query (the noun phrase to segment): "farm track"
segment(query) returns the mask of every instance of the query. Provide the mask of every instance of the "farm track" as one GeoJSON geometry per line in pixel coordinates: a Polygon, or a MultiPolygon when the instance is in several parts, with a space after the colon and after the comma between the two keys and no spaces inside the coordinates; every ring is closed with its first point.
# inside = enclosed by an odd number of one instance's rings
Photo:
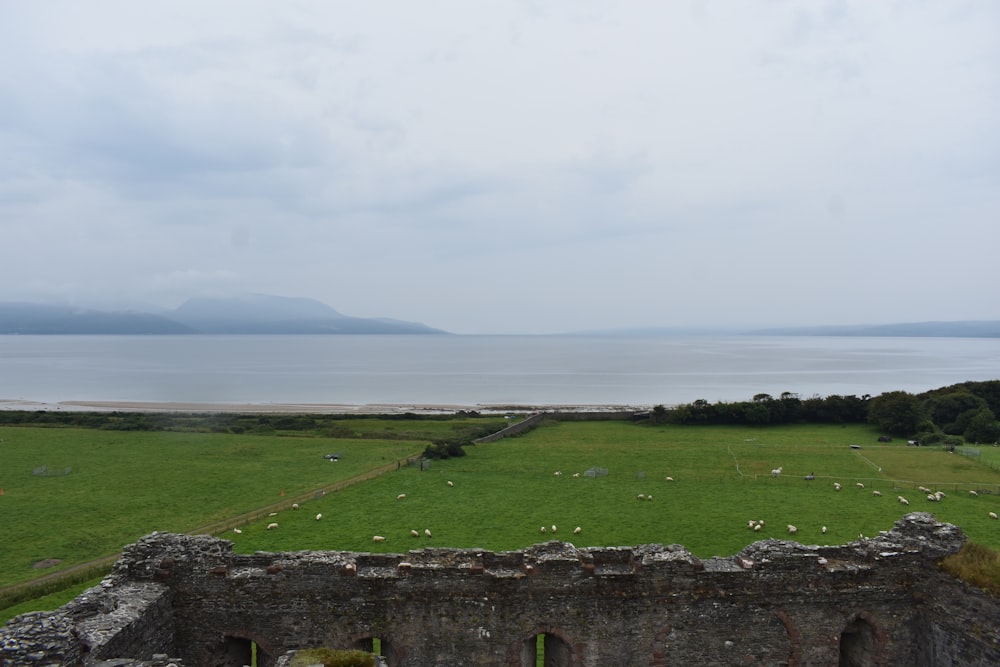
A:
{"type": "MultiPolygon", "coordinates": [[[[291,508],[292,504],[303,503],[372,479],[410,464],[414,460],[419,457],[419,453],[410,456],[376,468],[347,479],[314,490],[304,494],[284,498],[280,501],[228,519],[211,523],[192,530],[186,533],[192,535],[212,535],[265,518],[272,512],[291,508]]],[[[39,596],[30,592],[37,590],[49,589],[54,592],[84,580],[106,575],[121,556],[121,551],[113,554],[82,563],[23,582],[0,587],[0,609],[39,596]]]]}

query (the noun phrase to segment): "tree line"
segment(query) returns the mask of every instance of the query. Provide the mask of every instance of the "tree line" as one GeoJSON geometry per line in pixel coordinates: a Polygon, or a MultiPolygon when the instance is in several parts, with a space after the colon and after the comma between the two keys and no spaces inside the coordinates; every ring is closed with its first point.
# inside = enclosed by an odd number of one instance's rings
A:
{"type": "Polygon", "coordinates": [[[749,401],[711,403],[702,399],[668,408],[662,405],[655,406],[649,417],[649,423],[666,423],[690,425],[737,425],[760,426],[799,423],[870,423],[885,435],[912,439],[924,444],[996,443],[1000,438],[1000,422],[996,419],[1000,411],[1000,380],[961,383],[917,394],[901,391],[891,391],[874,397],[867,394],[859,397],[854,395],[801,398],[798,394],[786,392],[777,397],[764,393],[757,394],[749,401]]]}

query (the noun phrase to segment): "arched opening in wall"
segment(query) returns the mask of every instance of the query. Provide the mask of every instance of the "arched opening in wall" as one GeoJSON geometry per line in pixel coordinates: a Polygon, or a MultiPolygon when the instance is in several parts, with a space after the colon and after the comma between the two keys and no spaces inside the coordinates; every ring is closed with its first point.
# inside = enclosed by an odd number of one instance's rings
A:
{"type": "Polygon", "coordinates": [[[252,667],[270,667],[273,663],[271,656],[257,644],[248,638],[233,636],[225,636],[213,652],[211,662],[212,667],[242,667],[248,665],[252,667]]]}
{"type": "Polygon", "coordinates": [[[869,622],[862,618],[856,618],[845,627],[840,637],[839,667],[872,667],[876,666],[877,650],[877,637],[875,629],[869,622]]]}
{"type": "Polygon", "coordinates": [[[399,664],[398,657],[391,642],[383,638],[375,637],[366,637],[356,641],[352,648],[368,652],[383,657],[385,664],[391,667],[399,664]]]}
{"type": "Polygon", "coordinates": [[[523,643],[520,662],[522,667],[570,667],[572,663],[572,651],[570,645],[557,635],[549,633],[540,633],[529,638],[523,643]]]}

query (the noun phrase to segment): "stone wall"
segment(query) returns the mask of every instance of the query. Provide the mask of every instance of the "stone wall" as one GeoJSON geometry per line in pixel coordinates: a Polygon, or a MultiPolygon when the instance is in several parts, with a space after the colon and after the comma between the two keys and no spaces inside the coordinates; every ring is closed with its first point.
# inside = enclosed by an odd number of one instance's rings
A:
{"type": "Polygon", "coordinates": [[[228,540],[155,533],[128,547],[111,575],[99,586],[57,612],[21,616],[0,632],[0,663],[7,665],[98,664],[116,657],[149,661],[157,655],[178,655],[177,664],[220,667],[247,664],[251,642],[257,646],[258,666],[269,667],[289,651],[316,646],[369,649],[377,637],[388,665],[534,665],[536,640],[542,635],[547,665],[851,665],[966,666],[1000,664],[1000,605],[997,600],[938,571],[937,560],[960,549],[964,534],[924,513],[912,513],[883,535],[839,546],[820,547],[775,540],[757,542],[733,557],[700,560],[678,545],[577,548],[565,542],[550,542],[512,553],[464,549],[422,549],[403,554],[316,552],[234,554],[228,540]]]}

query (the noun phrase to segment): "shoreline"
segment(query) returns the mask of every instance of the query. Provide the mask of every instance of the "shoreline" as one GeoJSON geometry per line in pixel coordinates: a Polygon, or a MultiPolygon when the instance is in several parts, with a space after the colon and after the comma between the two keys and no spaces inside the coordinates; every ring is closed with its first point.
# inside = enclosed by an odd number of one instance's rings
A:
{"type": "Polygon", "coordinates": [[[476,412],[482,414],[494,414],[536,412],[641,412],[650,410],[652,406],[614,405],[601,404],[589,405],[532,405],[510,404],[497,405],[479,404],[466,405],[448,404],[400,404],[382,403],[372,404],[278,403],[229,403],[133,401],[103,401],[71,400],[55,402],[48,402],[17,399],[0,399],[0,411],[132,412],[226,413],[231,414],[362,414],[366,415],[389,414],[452,414],[460,412],[476,412]]]}

